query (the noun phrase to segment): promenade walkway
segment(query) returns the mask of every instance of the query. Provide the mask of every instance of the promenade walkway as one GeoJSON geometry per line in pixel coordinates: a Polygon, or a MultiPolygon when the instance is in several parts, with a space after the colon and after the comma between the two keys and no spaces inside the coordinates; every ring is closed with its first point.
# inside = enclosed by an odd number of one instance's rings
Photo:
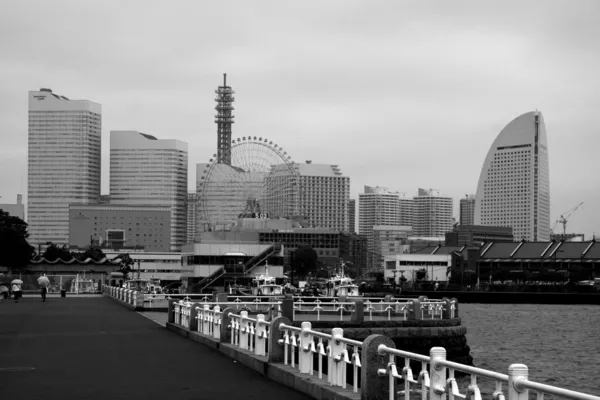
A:
{"type": "Polygon", "coordinates": [[[19,302],[0,300],[0,400],[53,399],[101,400],[110,399],[230,399],[308,399],[309,397],[269,380],[218,352],[174,334],[147,318],[125,308],[109,298],[50,298],[46,304],[37,297],[23,299],[19,302]]]}

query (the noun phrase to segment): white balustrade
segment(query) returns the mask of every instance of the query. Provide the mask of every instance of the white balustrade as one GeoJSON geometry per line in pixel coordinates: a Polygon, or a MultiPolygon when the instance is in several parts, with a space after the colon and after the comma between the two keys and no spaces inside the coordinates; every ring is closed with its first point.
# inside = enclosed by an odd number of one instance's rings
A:
{"type": "Polygon", "coordinates": [[[362,346],[362,342],[343,337],[343,330],[335,327],[330,335],[312,330],[311,322],[304,321],[300,328],[280,323],[279,330],[283,331],[283,338],[278,341],[284,348],[284,364],[298,369],[302,373],[314,375],[314,358],[316,354],[318,362],[317,369],[318,378],[323,379],[323,357],[327,358],[327,379],[331,385],[346,388],[347,365],[353,365],[353,392],[358,393],[359,371],[361,364],[360,352],[362,346]],[[352,349],[352,355],[348,353],[348,348],[352,349]]]}
{"type": "MultiPolygon", "coordinates": [[[[378,375],[389,379],[389,388],[394,389],[395,379],[402,379],[404,383],[404,390],[400,392],[405,400],[409,400],[412,386],[416,385],[421,392],[423,400],[427,399],[434,400],[447,400],[464,399],[481,400],[482,396],[478,381],[478,377],[493,381],[495,390],[492,396],[493,400],[529,400],[528,390],[536,391],[538,400],[543,400],[544,393],[576,400],[600,400],[600,397],[560,388],[528,380],[528,368],[522,364],[512,364],[509,368],[508,375],[495,372],[446,360],[446,350],[440,346],[432,348],[429,356],[408,352],[381,345],[378,348],[378,354],[390,356],[386,369],[378,370],[378,375]],[[454,374],[457,370],[470,376],[470,383],[462,394],[454,374]],[[421,370],[416,378],[410,366],[411,360],[421,362],[421,370]],[[400,372],[397,366],[397,359],[403,359],[403,366],[400,372]],[[507,389],[507,396],[503,390],[503,384],[507,389]]],[[[391,390],[389,396],[390,400],[396,400],[395,392],[391,390]]]]}
{"type": "Polygon", "coordinates": [[[264,314],[258,314],[256,318],[249,317],[247,311],[242,311],[238,314],[229,313],[230,323],[229,327],[231,332],[230,343],[239,347],[240,349],[252,352],[258,356],[267,356],[267,340],[270,334],[270,322],[266,322],[264,314]]]}

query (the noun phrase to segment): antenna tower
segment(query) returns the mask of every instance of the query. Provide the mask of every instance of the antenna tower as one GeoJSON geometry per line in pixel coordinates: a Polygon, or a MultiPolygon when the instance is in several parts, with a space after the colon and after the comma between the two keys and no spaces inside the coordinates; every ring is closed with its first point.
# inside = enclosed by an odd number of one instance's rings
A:
{"type": "Polygon", "coordinates": [[[234,101],[234,92],[230,86],[227,86],[226,79],[227,74],[223,74],[223,85],[218,87],[215,100],[217,103],[216,109],[217,113],[215,117],[215,122],[218,126],[217,163],[231,165],[231,145],[232,127],[234,117],[233,112],[234,108],[232,104],[234,101]]]}

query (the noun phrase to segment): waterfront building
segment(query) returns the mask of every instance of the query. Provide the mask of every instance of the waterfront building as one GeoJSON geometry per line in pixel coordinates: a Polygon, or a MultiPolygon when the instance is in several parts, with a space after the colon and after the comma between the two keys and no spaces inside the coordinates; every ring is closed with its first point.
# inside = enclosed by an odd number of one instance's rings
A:
{"type": "Polygon", "coordinates": [[[414,204],[414,213],[413,234],[416,236],[443,236],[452,229],[453,221],[453,198],[440,195],[439,191],[432,189],[427,190],[419,188],[418,195],[413,198],[414,204]]]}
{"type": "Polygon", "coordinates": [[[567,234],[559,233],[551,233],[550,238],[551,241],[576,241],[580,242],[585,241],[585,234],[581,233],[565,233],[567,234]]]}
{"type": "Polygon", "coordinates": [[[426,281],[442,283],[447,283],[450,279],[450,275],[452,263],[451,251],[461,251],[463,247],[453,247],[437,246],[429,253],[424,251],[408,254],[392,254],[384,257],[385,266],[384,275],[385,280],[392,283],[400,284],[403,276],[406,280],[406,284],[411,285],[419,281],[426,281]],[[419,277],[420,270],[423,276],[419,277]]]}
{"type": "Polygon", "coordinates": [[[550,281],[561,282],[591,280],[600,276],[600,243],[593,240],[585,242],[549,242],[545,241],[529,242],[522,241],[509,243],[503,242],[489,242],[478,248],[467,248],[460,252],[453,252],[453,282],[464,284],[473,284],[478,281],[489,284],[498,281],[523,282],[546,282],[550,281]]]}
{"type": "Polygon", "coordinates": [[[348,208],[349,216],[349,232],[354,233],[356,233],[356,199],[350,199],[349,202],[349,210],[348,208]]]}
{"type": "Polygon", "coordinates": [[[186,208],[187,194],[188,149],[187,143],[172,139],[158,139],[153,136],[135,131],[111,131],[110,142],[110,202],[115,205],[158,206],[168,206],[171,210],[171,218],[170,251],[176,251],[186,242],[187,234],[186,230],[187,218],[186,208]]]}
{"type": "Polygon", "coordinates": [[[187,218],[187,224],[186,243],[193,243],[195,240],[197,228],[198,200],[198,196],[197,192],[189,192],[187,198],[186,206],[187,218]]]}
{"type": "Polygon", "coordinates": [[[477,188],[474,225],[512,226],[515,239],[531,241],[548,241],[550,237],[550,206],[548,152],[545,125],[541,112],[535,111],[521,115],[509,123],[495,139],[484,161],[477,188]]]}
{"type": "Polygon", "coordinates": [[[464,245],[471,246],[481,246],[483,243],[492,241],[497,242],[513,242],[514,239],[511,227],[501,227],[474,225],[457,225],[451,232],[447,232],[445,236],[445,244],[448,246],[460,246],[464,245]]]}
{"type": "Polygon", "coordinates": [[[104,253],[110,261],[121,254],[125,253],[129,255],[134,262],[130,276],[143,279],[159,279],[162,285],[172,282],[177,282],[181,280],[182,274],[182,254],[177,252],[143,251],[134,251],[127,250],[123,251],[104,251],[104,253]]]}
{"type": "Polygon", "coordinates": [[[474,225],[475,200],[476,199],[475,195],[466,195],[466,197],[460,199],[460,206],[459,225],[474,225]]]}
{"type": "Polygon", "coordinates": [[[16,204],[6,203],[0,203],[0,212],[6,213],[10,216],[18,217],[25,222],[25,214],[24,205],[22,201],[22,194],[17,194],[17,200],[16,204]]]}
{"type": "Polygon", "coordinates": [[[69,248],[84,250],[92,244],[97,245],[104,249],[111,249],[115,250],[124,249],[166,252],[171,249],[171,223],[172,209],[168,206],[135,205],[97,204],[84,205],[72,204],[69,209],[69,248]]]}
{"type": "Polygon", "coordinates": [[[50,242],[61,246],[68,244],[69,204],[74,203],[88,204],[97,202],[100,194],[101,172],[101,105],[87,100],[71,100],[66,97],[53,93],[51,89],[41,89],[29,92],[28,151],[28,197],[27,218],[30,244],[36,246],[50,242]]]}

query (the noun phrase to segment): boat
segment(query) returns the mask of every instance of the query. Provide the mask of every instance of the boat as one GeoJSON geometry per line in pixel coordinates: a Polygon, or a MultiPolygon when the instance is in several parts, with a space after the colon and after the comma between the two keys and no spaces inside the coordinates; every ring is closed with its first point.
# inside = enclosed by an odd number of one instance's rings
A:
{"type": "Polygon", "coordinates": [[[326,286],[326,295],[330,297],[337,297],[341,296],[352,297],[356,297],[360,296],[359,289],[358,285],[354,284],[354,282],[352,278],[345,276],[344,271],[345,263],[342,263],[341,268],[341,272],[333,276],[327,281],[326,286]]]}
{"type": "Polygon", "coordinates": [[[268,264],[265,264],[265,269],[266,273],[264,275],[260,275],[254,278],[251,283],[251,289],[252,295],[257,296],[283,296],[283,286],[276,283],[276,278],[269,275],[268,270],[268,264]]]}
{"type": "Polygon", "coordinates": [[[71,281],[70,292],[78,294],[83,293],[95,293],[98,291],[97,287],[97,283],[90,279],[86,279],[85,276],[81,277],[77,274],[76,278],[71,281]]]}

